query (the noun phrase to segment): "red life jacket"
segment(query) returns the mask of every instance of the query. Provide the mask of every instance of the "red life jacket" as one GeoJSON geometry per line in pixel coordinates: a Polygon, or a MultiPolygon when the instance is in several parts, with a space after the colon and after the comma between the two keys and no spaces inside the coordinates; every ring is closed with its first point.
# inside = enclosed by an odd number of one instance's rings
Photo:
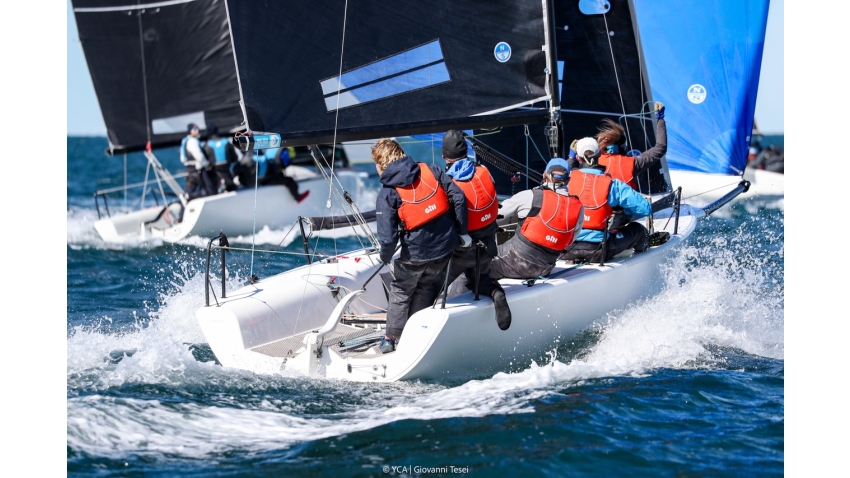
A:
{"type": "Polygon", "coordinates": [[[603,154],[599,156],[598,164],[606,168],[605,172],[609,174],[613,179],[617,179],[629,185],[633,189],[637,190],[637,184],[634,175],[635,166],[634,163],[634,158],[627,156],[616,154],[603,154]]]}
{"type": "Polygon", "coordinates": [[[569,194],[577,196],[584,207],[584,218],[583,229],[600,230],[605,231],[607,218],[613,215],[613,208],[609,205],[607,200],[613,178],[607,174],[599,175],[573,171],[570,176],[568,190],[569,194]]]}
{"type": "Polygon", "coordinates": [[[487,168],[478,164],[475,168],[474,176],[469,180],[460,181],[454,180],[455,184],[462,190],[466,198],[468,210],[468,230],[472,231],[480,229],[490,224],[496,220],[499,207],[496,189],[494,181],[487,168]]]}
{"type": "Polygon", "coordinates": [[[395,188],[402,201],[398,213],[404,227],[408,231],[421,226],[449,211],[450,205],[446,193],[433,173],[425,163],[418,163],[420,170],[420,175],[408,186],[395,188]]]}
{"type": "Polygon", "coordinates": [[[520,234],[531,242],[544,248],[558,252],[565,250],[575,240],[576,230],[581,218],[583,209],[579,198],[571,195],[567,196],[555,192],[549,189],[534,189],[533,194],[532,207],[528,215],[523,222],[520,234]]]}

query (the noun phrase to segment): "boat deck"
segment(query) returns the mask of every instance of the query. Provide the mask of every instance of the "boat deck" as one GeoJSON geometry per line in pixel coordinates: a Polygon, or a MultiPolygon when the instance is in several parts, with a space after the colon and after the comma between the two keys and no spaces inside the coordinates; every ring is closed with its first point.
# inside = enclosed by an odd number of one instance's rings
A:
{"type": "MultiPolygon", "coordinates": [[[[374,324],[358,326],[339,324],[333,332],[325,335],[324,344],[330,344],[331,349],[345,356],[357,356],[365,353],[379,342],[384,335],[383,326],[379,328],[374,324]]],[[[315,331],[311,331],[279,340],[274,342],[251,348],[251,351],[272,357],[289,358],[294,357],[306,349],[303,341],[305,336],[315,331]]],[[[376,313],[362,319],[378,322],[376,313]]],[[[343,320],[355,318],[360,318],[360,316],[353,316],[346,314],[343,320]]],[[[386,317],[384,313],[379,315],[384,321],[380,323],[385,323],[386,317]]]]}

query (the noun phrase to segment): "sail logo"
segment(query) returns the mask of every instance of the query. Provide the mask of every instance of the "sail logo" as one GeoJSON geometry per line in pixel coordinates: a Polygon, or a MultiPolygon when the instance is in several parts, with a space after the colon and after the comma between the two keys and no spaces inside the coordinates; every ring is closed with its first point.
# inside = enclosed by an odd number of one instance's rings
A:
{"type": "Polygon", "coordinates": [[[511,47],[505,42],[499,42],[496,46],[494,50],[494,54],[497,60],[502,63],[506,62],[510,59],[511,55],[511,47]]]}
{"type": "Polygon", "coordinates": [[[689,87],[687,95],[690,102],[694,104],[699,104],[703,102],[706,98],[707,92],[704,86],[699,84],[694,84],[689,87]]]}
{"type": "Polygon", "coordinates": [[[320,85],[327,112],[358,106],[398,95],[417,91],[451,81],[439,40],[429,42],[347,71],[342,74],[321,81],[320,85]]]}
{"type": "Polygon", "coordinates": [[[557,243],[558,241],[558,239],[554,236],[550,235],[545,236],[545,238],[546,240],[553,243],[557,243]]]}
{"type": "Polygon", "coordinates": [[[429,214],[438,208],[435,207],[437,206],[433,204],[432,204],[425,209],[425,213],[428,214],[429,214]]]}

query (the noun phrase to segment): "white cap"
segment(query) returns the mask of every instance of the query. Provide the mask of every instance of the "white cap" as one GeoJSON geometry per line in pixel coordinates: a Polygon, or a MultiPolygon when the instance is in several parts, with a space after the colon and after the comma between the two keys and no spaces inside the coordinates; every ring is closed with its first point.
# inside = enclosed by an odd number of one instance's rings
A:
{"type": "Polygon", "coordinates": [[[599,147],[598,143],[595,138],[590,137],[586,137],[579,140],[576,145],[576,151],[577,155],[583,159],[587,157],[585,151],[591,151],[590,157],[598,156],[599,152],[599,147]]]}

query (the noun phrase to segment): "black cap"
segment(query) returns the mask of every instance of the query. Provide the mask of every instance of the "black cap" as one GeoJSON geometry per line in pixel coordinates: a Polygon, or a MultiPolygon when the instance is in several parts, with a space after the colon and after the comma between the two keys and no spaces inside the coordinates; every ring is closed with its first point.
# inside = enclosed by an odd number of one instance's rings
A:
{"type": "Polygon", "coordinates": [[[187,128],[187,132],[190,133],[194,129],[199,129],[197,125],[193,123],[189,123],[187,128]]]}
{"type": "Polygon", "coordinates": [[[454,130],[448,130],[444,136],[442,142],[442,154],[444,158],[451,160],[461,159],[462,158],[467,157],[468,147],[462,131],[454,130]]]}

